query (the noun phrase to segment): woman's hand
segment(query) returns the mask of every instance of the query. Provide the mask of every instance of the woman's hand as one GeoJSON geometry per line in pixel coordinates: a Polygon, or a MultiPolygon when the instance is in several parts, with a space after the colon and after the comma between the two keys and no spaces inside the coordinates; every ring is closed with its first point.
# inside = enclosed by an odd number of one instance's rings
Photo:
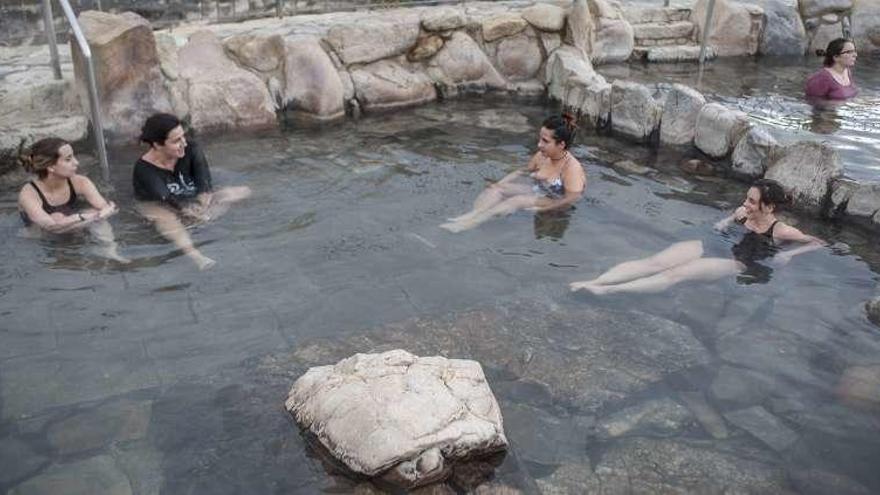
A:
{"type": "Polygon", "coordinates": [[[107,218],[115,214],[119,211],[117,207],[113,201],[108,201],[105,207],[101,209],[95,214],[94,219],[99,220],[107,218]]]}

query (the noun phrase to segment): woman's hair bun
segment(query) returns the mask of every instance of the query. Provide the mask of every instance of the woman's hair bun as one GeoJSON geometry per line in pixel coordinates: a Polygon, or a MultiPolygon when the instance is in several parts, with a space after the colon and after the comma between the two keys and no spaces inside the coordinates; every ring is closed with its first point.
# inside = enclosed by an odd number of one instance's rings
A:
{"type": "Polygon", "coordinates": [[[817,56],[822,57],[826,56],[826,51],[823,49],[817,49],[815,52],[817,56]]]}
{"type": "Polygon", "coordinates": [[[560,114],[567,127],[572,131],[574,131],[578,129],[577,121],[577,117],[572,113],[567,111],[560,114]]]}

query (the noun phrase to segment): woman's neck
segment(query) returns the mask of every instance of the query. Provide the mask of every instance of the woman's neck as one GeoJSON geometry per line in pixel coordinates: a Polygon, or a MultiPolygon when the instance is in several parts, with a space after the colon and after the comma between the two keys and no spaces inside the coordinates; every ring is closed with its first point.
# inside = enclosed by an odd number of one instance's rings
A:
{"type": "Polygon", "coordinates": [[[846,68],[843,64],[836,63],[827,69],[839,75],[842,76],[846,73],[846,68]]]}
{"type": "Polygon", "coordinates": [[[142,156],[147,161],[164,169],[173,170],[175,166],[177,161],[177,157],[168,157],[158,152],[157,153],[155,149],[151,149],[142,156]]]}
{"type": "Polygon", "coordinates": [[[68,179],[67,178],[49,173],[45,177],[39,178],[37,180],[43,188],[49,191],[59,190],[61,188],[65,186],[68,179]]]}

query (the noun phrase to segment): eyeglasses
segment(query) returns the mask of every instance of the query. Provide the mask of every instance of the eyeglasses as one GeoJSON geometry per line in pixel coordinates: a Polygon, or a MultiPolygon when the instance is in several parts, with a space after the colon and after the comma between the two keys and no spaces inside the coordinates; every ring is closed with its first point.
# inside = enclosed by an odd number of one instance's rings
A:
{"type": "Polygon", "coordinates": [[[857,51],[854,49],[850,50],[845,50],[839,53],[842,55],[853,53],[851,54],[857,54],[857,51]]]}

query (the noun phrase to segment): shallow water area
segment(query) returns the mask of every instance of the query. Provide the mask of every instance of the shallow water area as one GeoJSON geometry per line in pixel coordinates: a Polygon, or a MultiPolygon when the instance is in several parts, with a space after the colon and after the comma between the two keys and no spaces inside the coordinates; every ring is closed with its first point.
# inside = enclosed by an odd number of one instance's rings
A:
{"type": "Polygon", "coordinates": [[[818,57],[797,58],[793,57],[724,58],[707,62],[701,79],[697,63],[665,64],[652,64],[640,63],[600,66],[596,69],[610,81],[617,78],[632,80],[648,84],[660,82],[686,84],[701,91],[710,102],[720,102],[729,108],[741,110],[749,115],[753,122],[767,125],[775,136],[783,143],[803,139],[828,141],[839,153],[847,175],[855,179],[877,181],[880,177],[880,58],[866,53],[859,58],[853,71],[855,82],[860,92],[855,98],[835,104],[813,105],[804,100],[804,84],[808,76],[820,68],[822,59],[818,57]]]}
{"type": "Polygon", "coordinates": [[[880,364],[880,332],[865,319],[861,304],[875,292],[877,262],[874,240],[852,230],[790,214],[785,218],[833,245],[798,257],[763,284],[732,278],[678,286],[662,294],[593,296],[569,293],[568,282],[591,278],[621,261],[647,256],[676,241],[699,238],[720,256],[738,239],[714,234],[710,227],[743,199],[744,185],[716,176],[689,176],[678,169],[684,150],[650,150],[584,131],[571,152],[587,167],[588,193],[571,211],[554,214],[517,213],[456,235],[438,228],[447,218],[465,212],[485,185],[526,162],[535,148],[541,118],[555,110],[539,102],[468,99],[307,129],[293,128],[258,136],[227,136],[202,139],[217,185],[249,184],[255,194],[219,219],[189,230],[202,251],[219,263],[202,273],[134,212],[129,174],[139,149],[113,150],[113,197],[123,211],[111,220],[129,266],[93,256],[88,237],[22,238],[15,200],[19,183],[0,190],[1,261],[0,274],[0,493],[51,493],[61,482],[93,494],[112,486],[138,493],[379,493],[382,489],[343,475],[320,458],[281,408],[291,383],[310,366],[335,362],[354,353],[403,348],[415,353],[480,360],[501,407],[512,449],[489,481],[458,476],[441,493],[514,489],[526,494],[565,488],[581,494],[601,485],[609,493],[686,491],[705,494],[735,488],[757,493],[868,493],[880,491],[874,460],[880,455],[880,422],[876,412],[844,401],[838,384],[851,367],[880,364]],[[652,167],[644,176],[610,167],[621,158],[652,167]]]}

